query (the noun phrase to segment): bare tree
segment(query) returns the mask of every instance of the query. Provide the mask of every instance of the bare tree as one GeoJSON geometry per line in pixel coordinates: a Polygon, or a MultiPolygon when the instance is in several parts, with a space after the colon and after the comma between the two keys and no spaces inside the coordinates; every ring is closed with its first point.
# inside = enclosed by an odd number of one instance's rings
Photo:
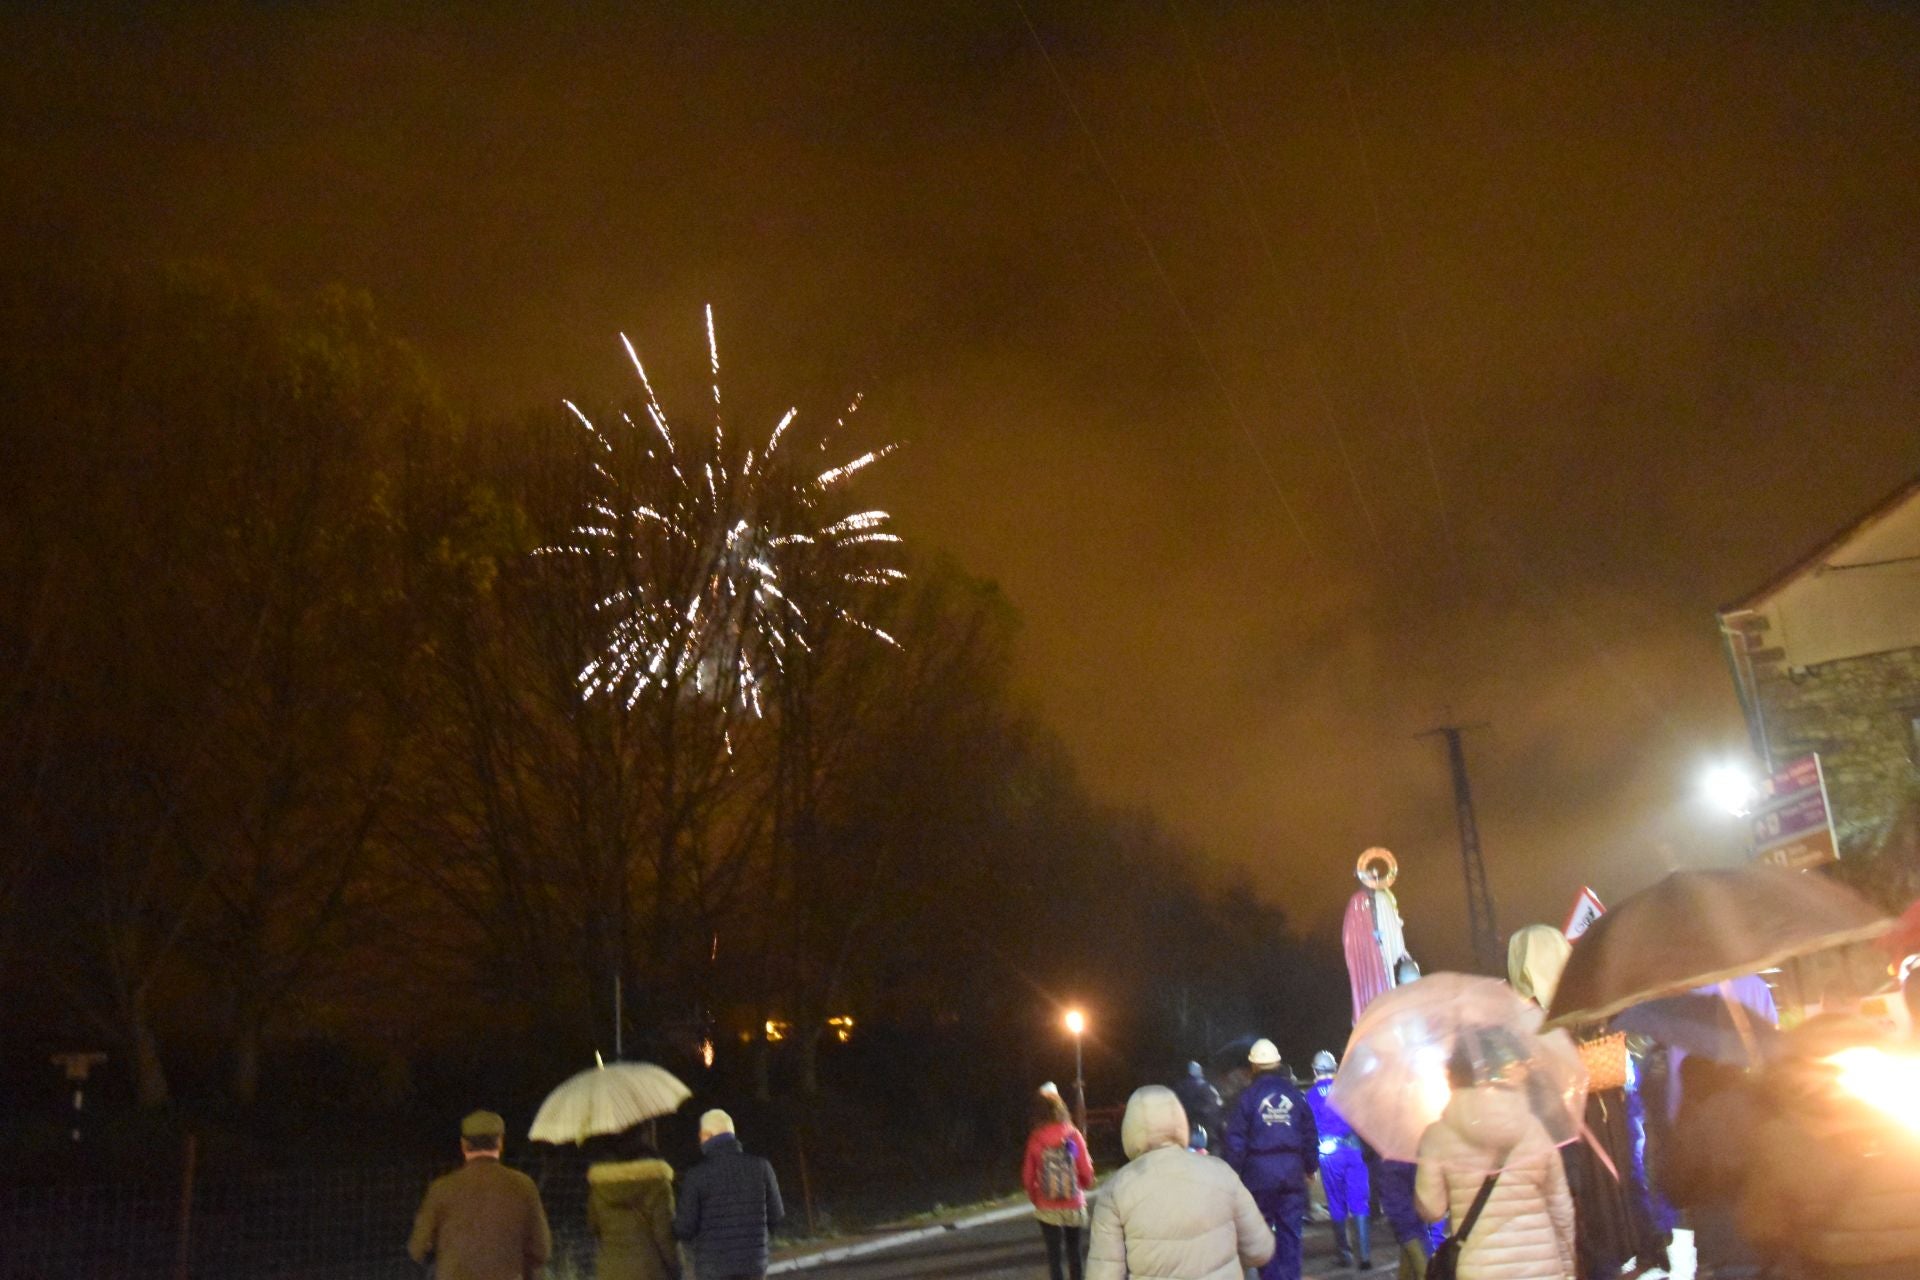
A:
{"type": "Polygon", "coordinates": [[[8,398],[38,429],[17,443],[31,567],[3,629],[23,658],[20,700],[32,703],[33,759],[19,761],[16,847],[34,848],[81,918],[68,922],[61,974],[79,1009],[131,1047],[143,1102],[167,1097],[151,1004],[167,973],[197,959],[226,996],[238,1094],[252,1096],[262,1029],[328,948],[385,791],[410,640],[398,591],[406,546],[401,477],[416,437],[433,429],[439,415],[410,356],[375,330],[366,304],[337,293],[299,307],[199,270],[143,273],[32,290],[60,321],[54,359],[30,371],[8,370],[8,398]]]}

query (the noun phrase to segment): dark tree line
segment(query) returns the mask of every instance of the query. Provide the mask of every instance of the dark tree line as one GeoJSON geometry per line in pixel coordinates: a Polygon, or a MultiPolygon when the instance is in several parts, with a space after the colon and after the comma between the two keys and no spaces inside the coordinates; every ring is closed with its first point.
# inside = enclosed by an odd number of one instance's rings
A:
{"type": "MultiPolygon", "coordinates": [[[[906,584],[860,603],[899,649],[849,627],[804,636],[760,716],[720,715],[711,697],[582,698],[578,673],[605,628],[593,605],[611,586],[594,568],[533,552],[564,536],[585,501],[585,438],[560,410],[471,424],[448,412],[410,349],[380,329],[366,300],[340,291],[293,302],[206,269],[8,276],[0,290],[0,969],[12,1043],[36,1054],[86,1041],[108,1049],[144,1105],[168,1103],[181,1062],[243,1104],[262,1095],[262,1056],[285,1042],[346,1043],[398,1080],[419,1056],[477,1037],[554,1071],[612,1049],[616,978],[628,1049],[691,1065],[708,1042],[759,1092],[816,1093],[832,1018],[982,1047],[942,1073],[956,1098],[1032,1071],[1058,997],[1093,1002],[1111,1055],[1154,1062],[1289,1016],[1304,1028],[1342,999],[1270,905],[1200,885],[1197,859],[1140,818],[1095,805],[1011,689],[1018,619],[998,591],[937,556],[914,552],[906,584]]],[[[663,546],[646,573],[689,573],[663,546]]]]}

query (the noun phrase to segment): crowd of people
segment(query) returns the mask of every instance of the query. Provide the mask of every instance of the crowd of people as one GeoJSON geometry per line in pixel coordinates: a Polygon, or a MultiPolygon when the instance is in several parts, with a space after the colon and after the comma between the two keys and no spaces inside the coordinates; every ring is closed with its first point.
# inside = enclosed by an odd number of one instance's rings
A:
{"type": "MultiPolygon", "coordinates": [[[[1399,1280],[1617,1280],[1920,1280],[1920,1058],[1865,1018],[1825,1012],[1777,1035],[1771,995],[1758,977],[1716,986],[1743,1031],[1740,1053],[1720,1054],[1595,1031],[1582,1123],[1550,1126],[1555,1098],[1542,1096],[1537,1033],[1571,951],[1559,931],[1532,925],[1510,939],[1508,988],[1480,979],[1522,1016],[1521,1028],[1473,1025],[1454,1035],[1445,1063],[1445,1100],[1408,1161],[1381,1157],[1340,1110],[1334,1054],[1315,1054],[1310,1084],[1297,1081],[1271,1040],[1260,1038],[1218,1083],[1196,1062],[1171,1088],[1147,1084],[1129,1097],[1120,1128],[1126,1160],[1089,1209],[1096,1173],[1087,1139],[1051,1084],[1033,1094],[1021,1179],[1040,1229],[1051,1280],[1287,1280],[1299,1280],[1312,1191],[1321,1191],[1340,1268],[1370,1272],[1375,1209],[1392,1229],[1399,1280]]],[[[700,1159],[675,1188],[673,1170],[633,1131],[605,1140],[586,1174],[601,1280],[681,1280],[683,1246],[699,1280],[748,1280],[766,1275],[770,1235],[785,1215],[772,1166],[743,1150],[727,1112],[711,1110],[699,1118],[700,1159]]],[[[501,1164],[502,1117],[481,1110],[461,1124],[462,1167],[432,1183],[418,1211],[408,1251],[443,1280],[491,1280],[540,1274],[552,1244],[534,1182],[501,1164]]]]}
{"type": "MultiPolygon", "coordinates": [[[[777,1177],[768,1161],[744,1151],[727,1111],[709,1109],[699,1119],[700,1161],[683,1177],[676,1205],[672,1170],[634,1129],[608,1138],[588,1170],[588,1223],[597,1243],[596,1274],[600,1280],[681,1280],[683,1244],[699,1280],[756,1280],[768,1271],[771,1232],[785,1219],[777,1177]]],[[[551,1234],[538,1191],[531,1178],[500,1163],[504,1124],[500,1115],[483,1110],[469,1115],[461,1125],[462,1167],[433,1181],[420,1205],[407,1249],[414,1262],[433,1265],[435,1280],[533,1280],[543,1274],[551,1252],[551,1234]]]]}
{"type": "MultiPolygon", "coordinates": [[[[1466,1280],[1606,1280],[1634,1276],[1742,1280],[1920,1280],[1920,1060],[1881,1026],[1859,1017],[1823,1012],[1732,1061],[1595,1029],[1582,1042],[1595,1067],[1576,1141],[1548,1132],[1528,1034],[1493,1028],[1460,1036],[1446,1064],[1447,1101],[1410,1162],[1385,1159],[1369,1149],[1329,1096],[1337,1064],[1331,1052],[1315,1054],[1312,1083],[1302,1089],[1269,1040],[1254,1042],[1244,1066],[1215,1083],[1197,1062],[1170,1088],[1150,1084],[1131,1095],[1121,1127],[1128,1164],[1113,1177],[1092,1210],[1086,1280],[1299,1279],[1311,1187],[1322,1189],[1338,1267],[1372,1270],[1371,1223],[1377,1207],[1393,1232],[1401,1280],[1444,1274],[1466,1280]],[[1908,1065],[1905,1075],[1888,1076],[1880,1098],[1846,1085],[1851,1053],[1908,1065]]],[[[1508,979],[1513,992],[1544,1011],[1571,950],[1560,931],[1534,925],[1511,938],[1508,979]]],[[[1078,1233],[1093,1172],[1082,1162],[1070,1204],[1044,1201],[1033,1174],[1056,1142],[1084,1158],[1087,1144],[1054,1099],[1046,1124],[1034,1127],[1025,1164],[1037,1212],[1070,1207],[1078,1233]]],[[[1772,1033],[1776,1011],[1757,976],[1711,995],[1742,1004],[1739,1016],[1772,1033]]],[[[1083,1280],[1071,1234],[1063,1250],[1048,1239],[1052,1280],[1083,1280]]]]}

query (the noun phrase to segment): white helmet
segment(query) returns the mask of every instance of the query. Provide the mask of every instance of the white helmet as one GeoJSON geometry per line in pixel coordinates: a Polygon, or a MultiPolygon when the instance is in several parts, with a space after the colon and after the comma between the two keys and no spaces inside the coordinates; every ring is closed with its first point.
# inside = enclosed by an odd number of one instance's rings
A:
{"type": "Polygon", "coordinates": [[[1277,1066],[1281,1060],[1280,1054],[1272,1041],[1266,1038],[1260,1038],[1253,1043],[1249,1050],[1247,1060],[1250,1065],[1257,1067],[1266,1067],[1277,1066]]]}
{"type": "Polygon", "coordinates": [[[1312,1060],[1312,1070],[1316,1076],[1333,1075],[1337,1069],[1337,1061],[1330,1051],[1323,1050],[1316,1053],[1312,1060]]]}

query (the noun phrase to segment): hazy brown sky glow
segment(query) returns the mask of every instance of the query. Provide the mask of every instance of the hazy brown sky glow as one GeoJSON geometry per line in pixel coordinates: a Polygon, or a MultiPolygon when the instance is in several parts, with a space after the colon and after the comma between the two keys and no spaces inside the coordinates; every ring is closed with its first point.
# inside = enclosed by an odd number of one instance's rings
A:
{"type": "Polygon", "coordinates": [[[120,6],[0,19],[0,245],[9,256],[211,257],[291,290],[339,281],[371,291],[392,328],[415,339],[454,400],[477,413],[626,394],[620,330],[646,354],[670,410],[698,411],[706,385],[699,305],[714,303],[734,417],[830,413],[861,389],[866,433],[908,442],[871,482],[911,536],[1000,581],[1026,618],[1025,682],[1103,797],[1144,807],[1314,928],[1330,924],[1366,844],[1402,853],[1402,901],[1415,954],[1459,959],[1463,908],[1441,748],[1413,736],[1446,716],[1490,725],[1468,741],[1502,928],[1563,915],[1582,881],[1615,898],[1677,861],[1730,855],[1730,841],[1693,798],[1700,765],[1743,741],[1712,614],[1920,468],[1920,15],[1895,5],[1072,4],[1041,0],[1008,3],[623,6],[120,6]]]}

